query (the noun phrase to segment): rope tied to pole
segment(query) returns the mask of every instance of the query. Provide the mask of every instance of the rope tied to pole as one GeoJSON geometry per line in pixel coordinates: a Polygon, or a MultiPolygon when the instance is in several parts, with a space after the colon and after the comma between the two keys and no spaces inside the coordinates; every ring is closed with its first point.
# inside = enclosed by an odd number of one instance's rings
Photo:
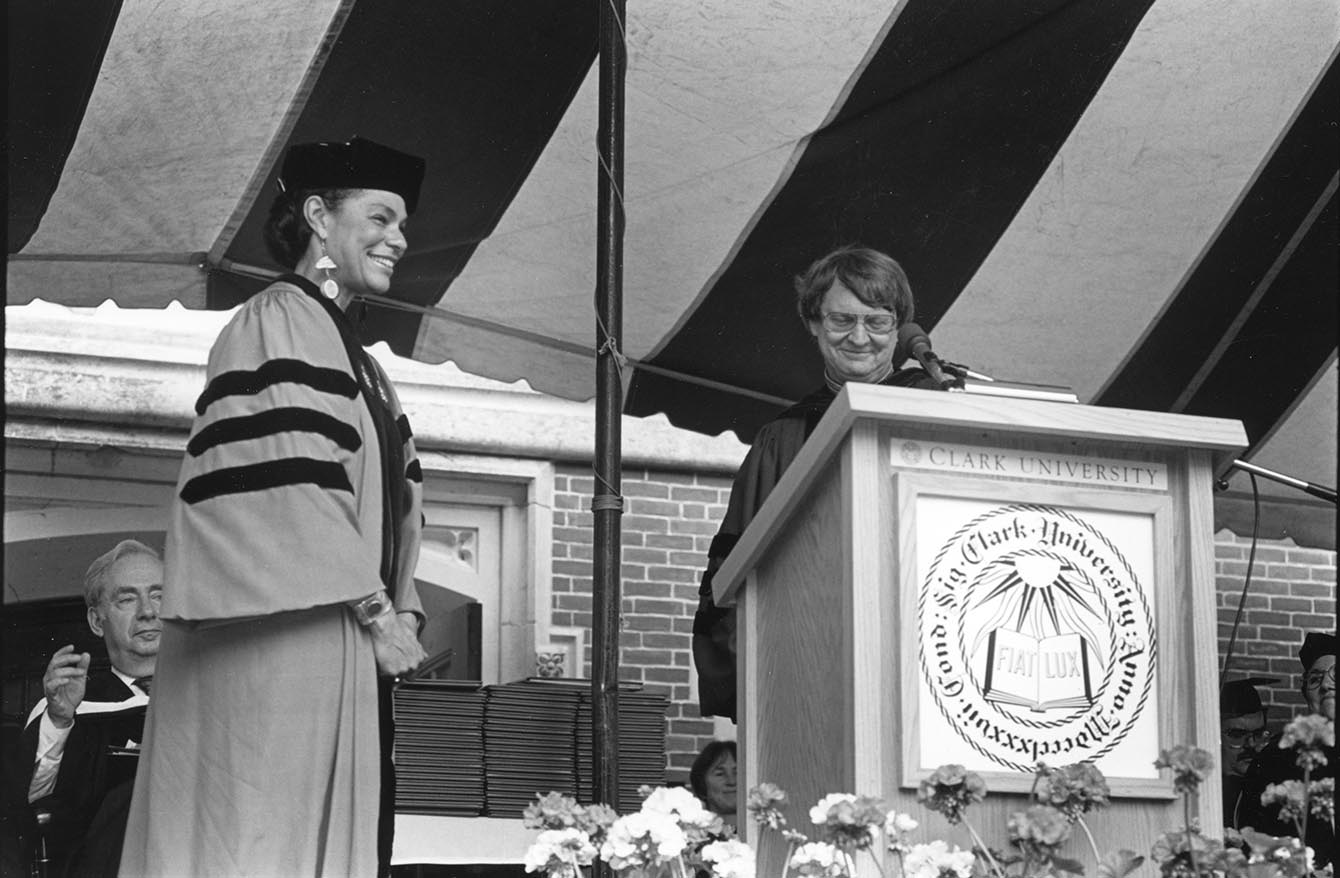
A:
{"type": "Polygon", "coordinates": [[[593,495],[591,507],[593,512],[611,511],[622,513],[624,508],[624,498],[618,494],[602,493],[593,495]]]}

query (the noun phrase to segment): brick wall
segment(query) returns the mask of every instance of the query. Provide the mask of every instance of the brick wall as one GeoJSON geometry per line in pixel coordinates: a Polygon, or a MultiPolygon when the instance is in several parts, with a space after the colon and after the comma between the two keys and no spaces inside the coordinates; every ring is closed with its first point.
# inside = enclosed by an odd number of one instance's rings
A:
{"type": "MultiPolygon", "coordinates": [[[[649,690],[663,693],[672,701],[667,718],[668,779],[684,781],[695,754],[714,736],[713,720],[698,715],[691,663],[691,626],[698,599],[698,587],[709,544],[724,513],[731,479],[723,475],[704,475],[624,469],[621,488],[626,503],[622,519],[622,630],[620,636],[620,679],[643,684],[649,690]]],[[[556,474],[554,491],[553,594],[553,624],[590,627],[592,619],[592,515],[589,510],[594,480],[589,469],[561,467],[556,474]]],[[[591,658],[589,642],[586,659],[589,670],[591,658]]]]}
{"type": "MultiPolygon", "coordinates": [[[[1302,707],[1300,666],[1297,650],[1308,630],[1333,632],[1336,627],[1336,551],[1297,546],[1291,539],[1259,541],[1252,565],[1251,580],[1233,650],[1230,678],[1254,675],[1277,677],[1278,682],[1260,687],[1272,727],[1278,727],[1302,707]]],[[[1218,603],[1219,652],[1222,663],[1244,586],[1250,552],[1250,535],[1241,538],[1224,529],[1215,538],[1218,603]]]]}
{"type": "MultiPolygon", "coordinates": [[[[667,718],[668,780],[685,780],[694,755],[713,735],[713,721],[698,716],[691,664],[691,621],[697,602],[697,588],[709,543],[725,510],[731,480],[727,476],[626,469],[621,486],[627,503],[622,520],[623,561],[620,677],[664,694],[672,701],[667,718]]],[[[1259,542],[1243,621],[1238,633],[1233,666],[1239,673],[1278,676],[1279,682],[1262,690],[1272,706],[1271,721],[1277,726],[1302,704],[1297,649],[1306,630],[1335,630],[1336,552],[1299,547],[1290,540],[1259,542]]],[[[588,468],[560,467],[555,480],[553,555],[553,625],[590,627],[592,619],[591,585],[592,516],[589,510],[594,480],[588,468]]],[[[1243,584],[1250,542],[1225,529],[1215,537],[1221,662],[1243,584]]]]}

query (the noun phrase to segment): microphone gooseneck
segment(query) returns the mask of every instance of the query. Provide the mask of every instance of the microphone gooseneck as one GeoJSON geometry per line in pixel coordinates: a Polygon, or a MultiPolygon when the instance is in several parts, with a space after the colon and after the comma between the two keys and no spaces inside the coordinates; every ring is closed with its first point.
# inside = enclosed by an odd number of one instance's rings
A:
{"type": "Polygon", "coordinates": [[[957,379],[946,376],[939,359],[933,351],[928,335],[916,323],[908,323],[899,328],[897,343],[908,354],[914,358],[939,386],[943,391],[959,386],[957,379]]]}

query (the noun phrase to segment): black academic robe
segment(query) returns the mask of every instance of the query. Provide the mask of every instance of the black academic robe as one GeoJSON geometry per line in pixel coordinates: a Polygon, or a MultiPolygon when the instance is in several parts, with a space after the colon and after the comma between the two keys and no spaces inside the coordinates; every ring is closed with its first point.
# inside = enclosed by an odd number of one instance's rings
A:
{"type": "MultiPolygon", "coordinates": [[[[32,804],[50,811],[53,820],[45,833],[51,864],[47,873],[52,876],[115,875],[124,833],[148,700],[128,686],[110,670],[90,672],[85,693],[68,736],[52,793],[32,804]]],[[[32,839],[31,815],[35,809],[26,802],[35,766],[41,718],[47,704],[44,699],[34,709],[9,758],[13,767],[6,773],[13,781],[7,784],[8,811],[17,816],[27,841],[32,839]]]]}
{"type": "MultiPolygon", "coordinates": [[[[1272,739],[1254,761],[1242,783],[1242,800],[1239,805],[1238,829],[1247,826],[1274,836],[1297,836],[1297,828],[1293,822],[1279,819],[1277,805],[1264,806],[1260,799],[1267,786],[1289,780],[1302,780],[1303,772],[1296,762],[1297,754],[1293,749],[1280,749],[1277,739],[1272,739]]],[[[1314,850],[1314,867],[1319,869],[1333,861],[1335,853],[1335,830],[1333,824],[1313,817],[1308,821],[1306,829],[1306,843],[1314,850]]],[[[1312,772],[1311,779],[1315,781],[1336,776],[1337,751],[1332,747],[1327,750],[1328,764],[1312,772]]]]}
{"type": "MultiPolygon", "coordinates": [[[[836,397],[836,392],[825,385],[804,398],[761,429],[735,476],[726,512],[709,549],[708,562],[701,581],[699,606],[695,615],[693,630],[693,655],[698,676],[699,700],[702,715],[736,718],[735,608],[716,608],[712,596],[713,577],[836,397]]],[[[923,369],[913,367],[895,371],[880,384],[888,386],[940,389],[923,369]]]]}

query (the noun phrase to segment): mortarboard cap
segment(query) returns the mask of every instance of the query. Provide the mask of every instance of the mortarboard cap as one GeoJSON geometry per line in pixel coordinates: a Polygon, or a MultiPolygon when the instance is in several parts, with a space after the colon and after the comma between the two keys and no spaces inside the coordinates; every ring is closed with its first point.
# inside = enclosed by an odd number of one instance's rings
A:
{"type": "Polygon", "coordinates": [[[1220,717],[1237,717],[1261,711],[1265,709],[1256,686],[1278,682],[1278,678],[1264,677],[1251,677],[1243,679],[1227,681],[1221,685],[1220,696],[1220,717]]]}
{"type": "Polygon", "coordinates": [[[1299,657],[1304,671],[1308,670],[1317,659],[1324,655],[1335,655],[1337,650],[1336,635],[1332,633],[1308,632],[1299,651],[1299,657]]]}
{"type": "Polygon", "coordinates": [[[376,189],[393,192],[403,197],[409,214],[415,211],[426,165],[423,159],[360,137],[355,137],[346,143],[322,142],[296,144],[290,147],[283,161],[278,181],[281,191],[288,193],[306,190],[336,188],[376,189]]]}

